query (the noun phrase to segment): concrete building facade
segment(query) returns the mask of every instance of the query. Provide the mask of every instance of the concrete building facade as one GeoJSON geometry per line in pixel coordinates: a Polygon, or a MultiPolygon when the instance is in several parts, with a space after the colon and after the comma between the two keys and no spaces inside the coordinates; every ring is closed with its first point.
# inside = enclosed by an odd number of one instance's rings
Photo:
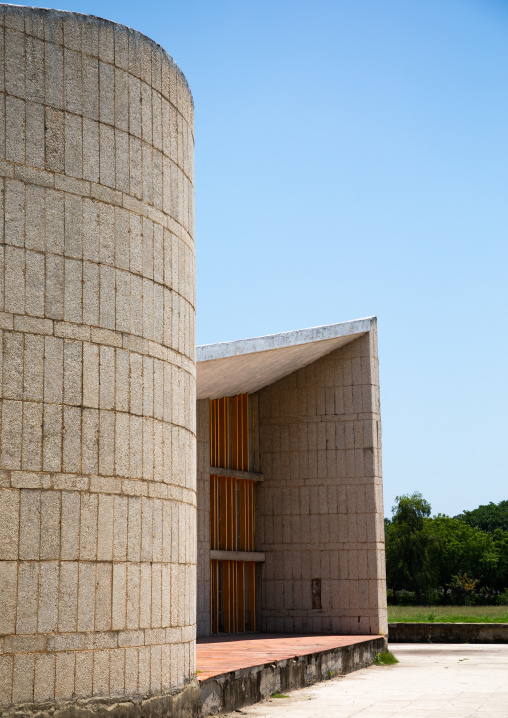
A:
{"type": "Polygon", "coordinates": [[[0,4],[0,350],[0,706],[5,714],[66,716],[77,709],[83,718],[108,710],[112,715],[200,715],[200,696],[196,680],[195,637],[209,634],[244,632],[386,634],[379,402],[376,321],[371,319],[198,348],[196,370],[193,154],[193,99],[183,74],[163,49],[136,31],[92,16],[0,4]]]}
{"type": "Polygon", "coordinates": [[[159,696],[161,701],[195,680],[195,533],[196,529],[195,456],[195,297],[193,197],[193,101],[183,74],[163,49],[139,33],[107,21],[78,14],[2,5],[0,11],[0,200],[4,219],[1,223],[0,316],[2,339],[0,474],[0,701],[5,709],[22,705],[57,708],[82,700],[118,702],[133,696],[159,696]]]}
{"type": "MultiPolygon", "coordinates": [[[[256,566],[255,604],[257,628],[265,632],[302,633],[387,634],[381,458],[381,436],[376,319],[363,320],[247,340],[197,347],[198,527],[198,636],[214,634],[214,590],[210,574],[214,562],[253,562],[256,566]],[[218,475],[255,483],[255,551],[249,552],[210,550],[210,476],[218,475]],[[210,465],[210,400],[249,393],[253,398],[253,464],[250,473],[210,465]]],[[[219,586],[217,612],[224,602],[219,586]]]]}

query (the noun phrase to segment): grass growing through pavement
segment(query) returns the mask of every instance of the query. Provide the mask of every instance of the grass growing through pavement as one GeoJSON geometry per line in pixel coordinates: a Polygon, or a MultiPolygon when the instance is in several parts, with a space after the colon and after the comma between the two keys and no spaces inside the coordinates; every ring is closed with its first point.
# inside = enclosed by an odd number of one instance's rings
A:
{"type": "Polygon", "coordinates": [[[399,662],[397,658],[389,651],[383,651],[376,654],[374,660],[374,665],[382,666],[387,665],[393,665],[399,662]]]}
{"type": "Polygon", "coordinates": [[[422,622],[469,623],[508,623],[508,606],[388,606],[388,622],[422,622]]]}

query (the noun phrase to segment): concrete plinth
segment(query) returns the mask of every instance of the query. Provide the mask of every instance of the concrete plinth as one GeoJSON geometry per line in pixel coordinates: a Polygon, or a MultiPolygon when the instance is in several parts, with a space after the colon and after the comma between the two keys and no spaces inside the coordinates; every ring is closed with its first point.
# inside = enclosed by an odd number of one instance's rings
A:
{"type": "Polygon", "coordinates": [[[311,636],[271,634],[252,634],[242,636],[199,639],[197,649],[198,678],[200,683],[202,700],[202,711],[204,716],[220,712],[232,711],[268,699],[274,692],[283,693],[340,675],[344,675],[371,664],[376,654],[387,646],[383,636],[311,636]]]}

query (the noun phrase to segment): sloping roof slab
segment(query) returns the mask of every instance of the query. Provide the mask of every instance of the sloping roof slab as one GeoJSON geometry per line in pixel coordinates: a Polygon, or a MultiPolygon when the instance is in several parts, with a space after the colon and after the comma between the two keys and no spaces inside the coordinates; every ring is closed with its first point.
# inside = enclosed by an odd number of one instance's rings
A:
{"type": "Polygon", "coordinates": [[[244,393],[253,393],[369,332],[376,318],[371,317],[342,323],[322,326],[242,340],[197,346],[197,399],[218,398],[244,393]]]}

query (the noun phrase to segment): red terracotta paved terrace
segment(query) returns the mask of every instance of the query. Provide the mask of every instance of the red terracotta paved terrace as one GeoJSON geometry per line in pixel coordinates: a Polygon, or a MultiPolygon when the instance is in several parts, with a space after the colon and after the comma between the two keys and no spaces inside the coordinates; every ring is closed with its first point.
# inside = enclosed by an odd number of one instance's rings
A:
{"type": "Polygon", "coordinates": [[[248,638],[244,634],[240,636],[220,636],[197,639],[197,660],[198,680],[203,681],[214,676],[221,675],[232,671],[319,652],[372,640],[380,636],[368,635],[342,636],[338,635],[299,635],[277,634],[250,634],[248,638]]]}

